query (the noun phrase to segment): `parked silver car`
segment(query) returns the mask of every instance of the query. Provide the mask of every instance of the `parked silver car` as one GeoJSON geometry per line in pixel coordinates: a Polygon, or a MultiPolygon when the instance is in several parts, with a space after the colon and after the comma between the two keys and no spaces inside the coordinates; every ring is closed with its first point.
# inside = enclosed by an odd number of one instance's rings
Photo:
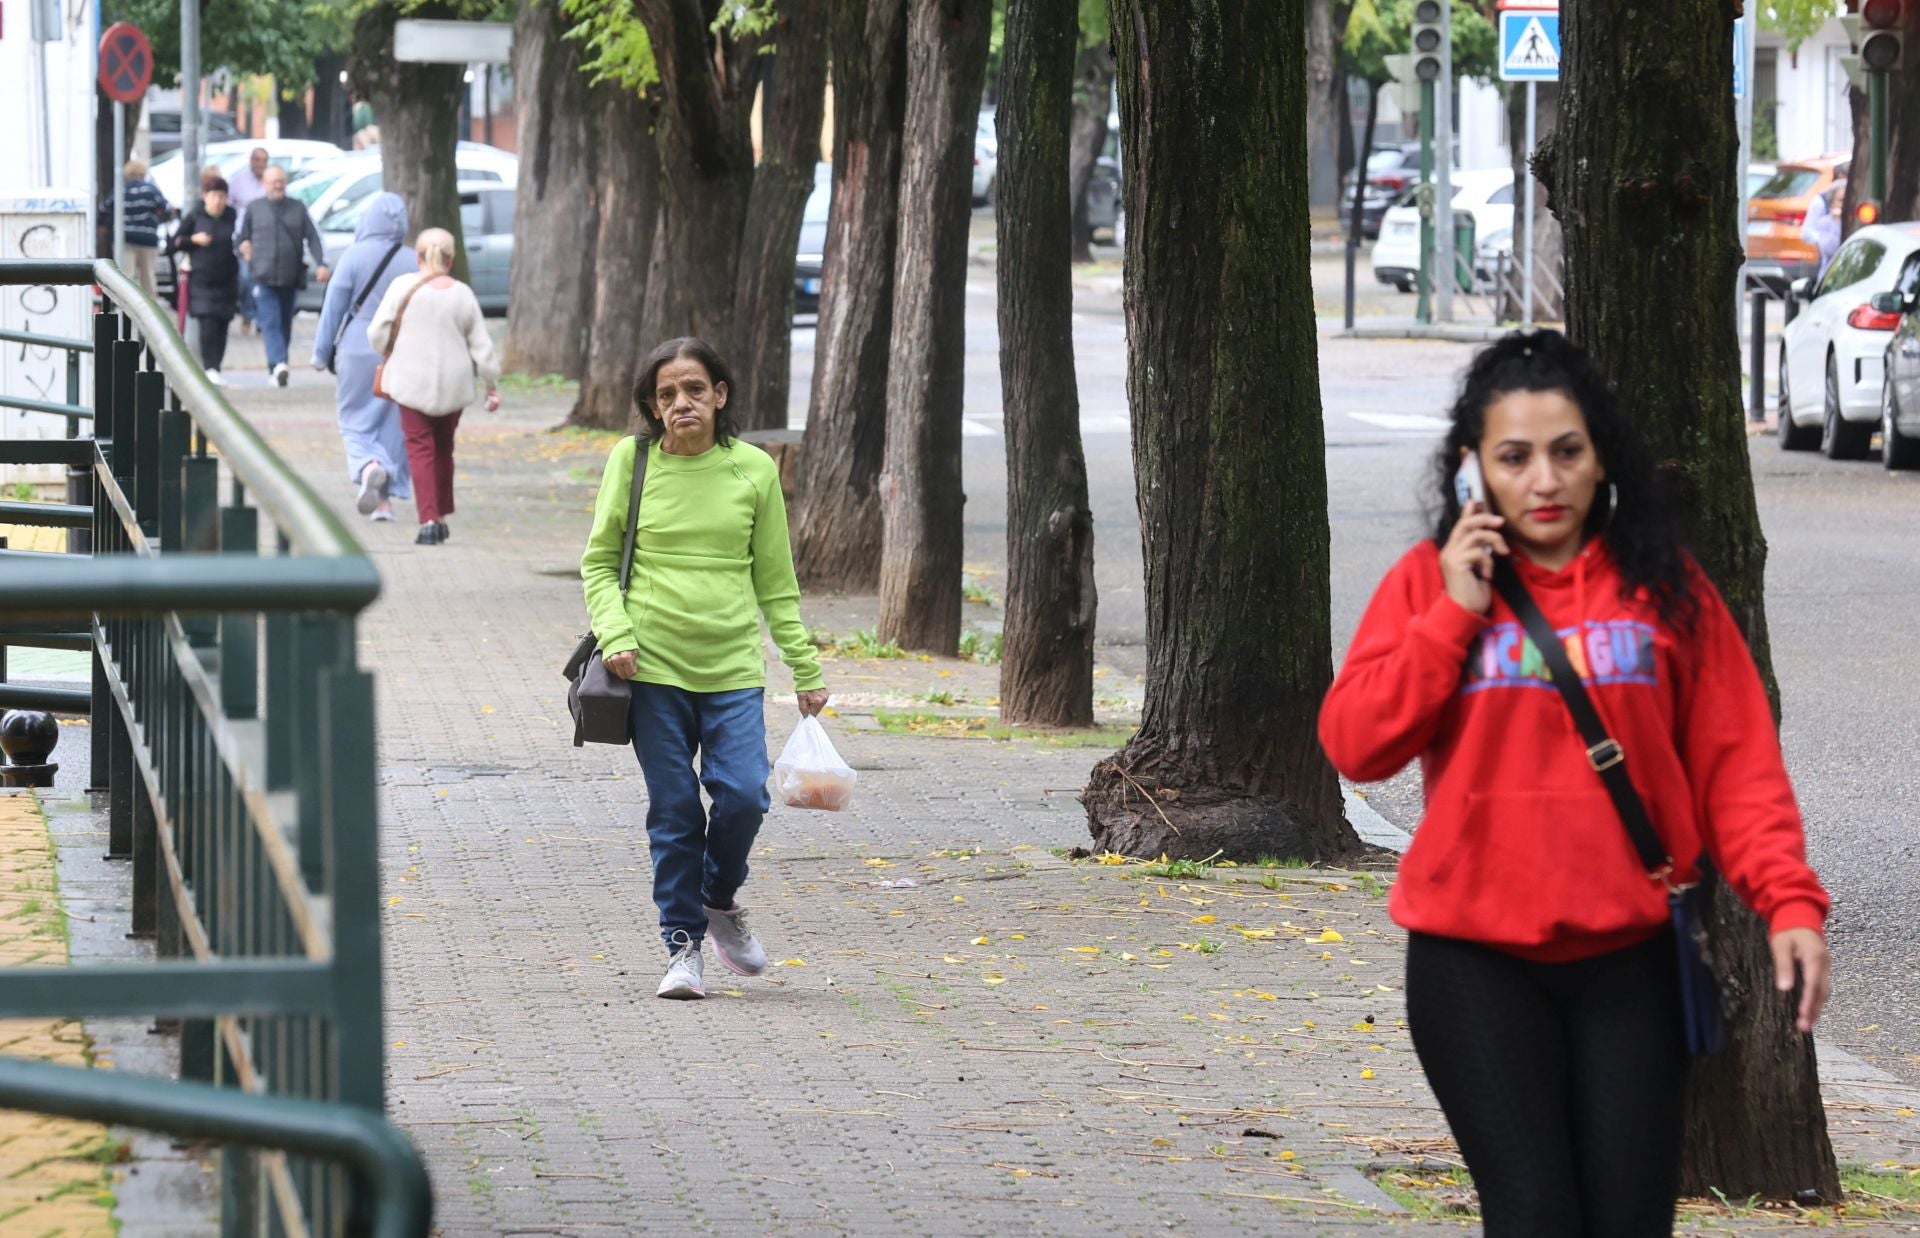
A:
{"type": "MultiPolygon", "coordinates": [[[[460,223],[468,257],[471,284],[483,311],[494,316],[507,314],[513,241],[513,218],[516,189],[498,182],[464,182],[459,185],[460,223]]],[[[369,195],[352,207],[329,215],[320,228],[328,265],[334,265],[351,243],[363,212],[377,195],[369,195]]],[[[325,287],[309,279],[309,285],[299,293],[296,309],[319,312],[324,301],[325,287]]]]}

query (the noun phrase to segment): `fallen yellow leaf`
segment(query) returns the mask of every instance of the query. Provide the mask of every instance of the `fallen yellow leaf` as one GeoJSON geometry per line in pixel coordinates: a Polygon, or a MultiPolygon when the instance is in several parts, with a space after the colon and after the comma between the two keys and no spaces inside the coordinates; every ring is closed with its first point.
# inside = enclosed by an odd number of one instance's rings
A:
{"type": "Polygon", "coordinates": [[[1290,1150],[1284,1150],[1279,1153],[1279,1158],[1288,1161],[1296,1160],[1296,1153],[1290,1150]]]}
{"type": "Polygon", "coordinates": [[[1316,940],[1325,943],[1335,943],[1344,941],[1344,937],[1335,929],[1327,926],[1316,940]]]}
{"type": "Polygon", "coordinates": [[[1370,1080],[1375,1077],[1375,1073],[1370,1067],[1361,1072],[1360,1077],[1364,1080],[1370,1080]]]}
{"type": "Polygon", "coordinates": [[[883,858],[876,857],[867,859],[863,862],[865,866],[875,868],[891,867],[893,863],[883,858]]]}
{"type": "Polygon", "coordinates": [[[804,967],[808,965],[801,959],[795,958],[777,962],[774,966],[785,967],[804,967]]]}
{"type": "Polygon", "coordinates": [[[1011,934],[1009,940],[1020,941],[1027,939],[1026,938],[1025,934],[1011,934]]]}
{"type": "Polygon", "coordinates": [[[1005,978],[997,975],[989,975],[982,978],[985,984],[992,985],[997,985],[1005,983],[1005,978]]]}
{"type": "Polygon", "coordinates": [[[1206,914],[1192,918],[1191,922],[1198,924],[1208,924],[1217,922],[1217,917],[1211,914],[1206,914]]]}
{"type": "Polygon", "coordinates": [[[970,944],[977,946],[983,946],[989,944],[989,940],[987,936],[983,935],[970,940],[970,944]]]}
{"type": "Polygon", "coordinates": [[[1097,954],[1102,953],[1101,948],[1088,946],[1070,948],[1072,952],[1084,954],[1097,954]]]}

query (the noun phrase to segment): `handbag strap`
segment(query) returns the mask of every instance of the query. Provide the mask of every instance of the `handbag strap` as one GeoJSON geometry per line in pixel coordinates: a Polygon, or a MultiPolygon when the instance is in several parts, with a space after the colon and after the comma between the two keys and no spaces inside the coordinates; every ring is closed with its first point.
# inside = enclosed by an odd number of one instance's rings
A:
{"type": "Polygon", "coordinates": [[[1654,828],[1625,766],[1626,753],[1607,729],[1570,660],[1562,640],[1540,610],[1509,560],[1497,561],[1492,585],[1515,614],[1541,655],[1585,745],[1588,762],[1598,774],[1649,877],[1666,883],[1675,864],[1654,828]]]}
{"type": "Polygon", "coordinates": [[[378,287],[381,276],[402,247],[402,243],[395,243],[387,252],[372,273],[367,283],[355,297],[347,312],[336,329],[333,343],[336,350],[342,337],[353,319],[359,315],[373,291],[378,287]]]}
{"type": "Polygon", "coordinates": [[[396,345],[407,307],[414,295],[429,281],[424,275],[407,291],[397,309],[394,324],[390,332],[388,344],[383,354],[383,360],[389,360],[396,345]]]}
{"type": "Polygon", "coordinates": [[[621,597],[625,596],[630,582],[637,537],[637,520],[648,462],[649,444],[636,435],[636,448],[632,475],[620,578],[621,597]]]}

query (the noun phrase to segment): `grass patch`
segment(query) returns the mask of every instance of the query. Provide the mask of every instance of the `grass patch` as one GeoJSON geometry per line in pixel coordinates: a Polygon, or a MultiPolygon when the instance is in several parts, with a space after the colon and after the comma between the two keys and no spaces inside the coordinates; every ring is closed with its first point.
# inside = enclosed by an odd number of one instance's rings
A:
{"type": "Polygon", "coordinates": [[[976,662],[985,665],[996,665],[1001,662],[1004,652],[1004,638],[1002,634],[986,635],[976,630],[968,630],[960,639],[958,647],[958,657],[963,660],[976,662]]]}
{"type": "Polygon", "coordinates": [[[1464,1169],[1387,1169],[1371,1173],[1375,1184],[1416,1218],[1422,1220],[1448,1220],[1477,1219],[1479,1215],[1477,1195],[1473,1192],[1471,1178],[1464,1169]]]}
{"type": "Polygon", "coordinates": [[[889,734],[908,734],[940,738],[981,739],[1005,742],[1022,741],[1036,742],[1059,748],[1117,749],[1131,737],[1133,728],[1105,727],[1054,730],[1004,726],[987,717],[953,717],[921,713],[899,713],[880,711],[873,716],[880,729],[889,734]]]}
{"type": "Polygon", "coordinates": [[[932,705],[951,706],[955,704],[957,699],[954,693],[950,690],[930,690],[917,697],[921,702],[932,705]]]}
{"type": "Polygon", "coordinates": [[[881,641],[876,631],[869,629],[855,629],[840,638],[825,634],[816,636],[813,642],[825,655],[863,660],[905,660],[911,656],[892,640],[881,641]]]}
{"type": "Polygon", "coordinates": [[[539,391],[578,391],[578,382],[559,374],[532,375],[521,372],[512,372],[500,375],[498,385],[502,390],[517,393],[527,393],[539,391]]]}
{"type": "Polygon", "coordinates": [[[1868,1202],[1897,1204],[1906,1209],[1920,1209],[1920,1169],[1904,1172],[1857,1167],[1844,1167],[1841,1172],[1841,1184],[1851,1206],[1856,1195],[1866,1197],[1868,1202]]]}
{"type": "Polygon", "coordinates": [[[993,607],[999,604],[1000,598],[983,583],[971,576],[963,576],[963,596],[966,602],[993,607]]]}
{"type": "Polygon", "coordinates": [[[1185,858],[1170,859],[1163,854],[1158,861],[1147,864],[1141,869],[1142,876],[1187,881],[1206,881],[1220,853],[1216,852],[1213,856],[1197,860],[1185,858]]]}
{"type": "Polygon", "coordinates": [[[33,484],[25,481],[17,481],[12,483],[6,492],[9,498],[17,501],[28,502],[37,500],[38,496],[37,491],[33,484]]]}

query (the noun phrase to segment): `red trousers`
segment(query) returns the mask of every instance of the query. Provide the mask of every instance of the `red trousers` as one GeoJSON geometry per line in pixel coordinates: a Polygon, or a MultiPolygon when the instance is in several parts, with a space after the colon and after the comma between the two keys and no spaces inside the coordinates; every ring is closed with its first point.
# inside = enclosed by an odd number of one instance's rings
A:
{"type": "Polygon", "coordinates": [[[404,405],[399,406],[419,523],[435,522],[454,512],[454,436],[461,417],[461,411],[443,415],[427,415],[404,405]]]}

